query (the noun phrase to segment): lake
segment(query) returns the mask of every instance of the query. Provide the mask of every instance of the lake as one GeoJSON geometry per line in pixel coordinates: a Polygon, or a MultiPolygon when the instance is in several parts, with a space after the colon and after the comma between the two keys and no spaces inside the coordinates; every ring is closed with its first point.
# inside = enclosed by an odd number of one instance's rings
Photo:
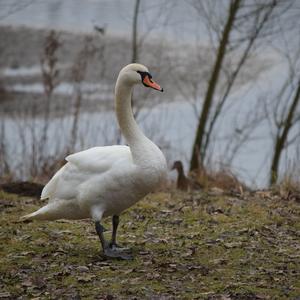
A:
{"type": "MultiPolygon", "coordinates": [[[[229,156],[235,146],[231,139],[234,134],[237,142],[240,128],[243,121],[256,112],[255,108],[259,106],[259,96],[264,93],[271,94],[281,82],[286,72],[272,51],[264,53],[260,60],[269,59],[274,66],[268,68],[248,84],[243,84],[241,88],[233,92],[215,131],[211,152],[212,165],[219,166],[230,162],[229,169],[251,187],[266,187],[268,180],[268,172],[272,151],[272,136],[269,124],[264,121],[254,128],[249,137],[231,160],[229,156]]],[[[38,28],[50,28],[68,30],[74,32],[93,32],[94,25],[105,28],[107,36],[116,36],[130,40],[134,1],[126,0],[115,1],[77,0],[66,0],[22,1],[22,5],[17,1],[7,1],[1,0],[0,24],[23,25],[38,28]],[[11,10],[12,2],[16,5],[15,10],[11,10]]],[[[187,168],[197,122],[195,108],[199,115],[202,98],[193,107],[190,99],[183,99],[182,95],[177,97],[176,92],[170,93],[173,87],[165,66],[164,73],[161,77],[166,86],[166,92],[156,100],[155,105],[143,108],[139,115],[138,120],[146,134],[162,147],[171,166],[173,160],[182,160],[187,168]]],[[[164,1],[154,0],[143,2],[140,19],[140,35],[150,33],[148,38],[167,37],[173,48],[185,43],[190,44],[201,37],[201,41],[205,46],[207,37],[202,26],[191,7],[182,1],[164,1]],[[160,14],[162,7],[169,13],[160,14]]],[[[87,81],[81,82],[81,91],[86,101],[100,102],[98,106],[92,106],[92,109],[82,109],[79,117],[77,150],[97,145],[105,145],[115,143],[118,139],[118,130],[115,117],[112,110],[113,80],[109,82],[98,82],[95,78],[93,82],[87,81]]],[[[34,137],[32,131],[33,125],[37,132],[43,129],[43,117],[37,117],[33,120],[20,114],[14,115],[4,114],[0,120],[5,126],[5,145],[11,161],[17,170],[24,163],[24,159],[32,149],[29,149],[34,137]]],[[[38,79],[40,75],[39,57],[32,66],[26,66],[24,61],[19,62],[17,67],[6,66],[1,69],[1,76],[4,81],[8,82],[5,87],[10,92],[26,97],[42,97],[44,87],[38,79]]],[[[56,152],[62,151],[70,141],[70,133],[73,120],[71,115],[52,117],[48,130],[49,142],[45,147],[46,154],[54,157],[56,152]]],[[[69,80],[63,80],[55,90],[54,95],[63,99],[72,97],[74,86],[69,80]]],[[[290,146],[282,160],[282,169],[292,166],[296,156],[297,146],[290,146]]],[[[122,59],[109,69],[110,74],[107,78],[115,78],[117,69],[122,65],[122,59]]],[[[153,58],[147,59],[154,65],[153,58]]],[[[149,98],[158,96],[150,93],[149,98]]],[[[22,171],[19,177],[26,177],[22,171]]],[[[68,63],[64,63],[63,68],[68,67],[68,63]]],[[[109,49],[108,54],[113,52],[109,49]]]]}

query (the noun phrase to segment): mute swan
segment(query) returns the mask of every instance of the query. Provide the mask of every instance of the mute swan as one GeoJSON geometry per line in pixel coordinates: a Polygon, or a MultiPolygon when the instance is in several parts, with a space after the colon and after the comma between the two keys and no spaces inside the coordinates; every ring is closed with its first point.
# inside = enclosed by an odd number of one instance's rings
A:
{"type": "Polygon", "coordinates": [[[66,157],[67,162],[53,177],[44,188],[41,195],[41,199],[49,199],[48,204],[33,213],[23,216],[21,220],[38,220],[77,219],[92,218],[105,256],[126,259],[132,258],[129,249],[121,248],[116,244],[116,236],[120,213],[134,204],[156,188],[166,179],[167,169],[165,157],[158,147],[143,134],[134,119],[131,107],[131,98],[133,86],[139,83],[159,91],[164,91],[158,84],[154,82],[147,68],[140,64],[129,64],[120,71],[115,88],[115,106],[117,118],[120,128],[129,146],[113,145],[115,146],[95,147],[70,155],[66,157]],[[112,216],[112,239],[110,243],[105,240],[103,235],[104,229],[100,223],[103,217],[112,216]]]}

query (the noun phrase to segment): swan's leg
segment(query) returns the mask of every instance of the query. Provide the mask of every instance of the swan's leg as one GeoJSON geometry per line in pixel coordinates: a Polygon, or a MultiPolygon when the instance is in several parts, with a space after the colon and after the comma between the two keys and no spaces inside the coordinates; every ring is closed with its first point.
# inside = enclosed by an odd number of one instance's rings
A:
{"type": "Polygon", "coordinates": [[[101,225],[99,221],[96,221],[95,224],[95,228],[100,240],[101,245],[103,249],[103,250],[108,247],[107,243],[104,237],[103,233],[105,230],[103,226],[101,225]]]}
{"type": "Polygon", "coordinates": [[[125,251],[121,251],[116,248],[112,248],[109,243],[106,242],[103,232],[105,231],[103,226],[101,225],[99,221],[96,221],[95,224],[95,228],[100,240],[101,245],[105,256],[107,257],[124,259],[126,260],[134,258],[129,254],[125,253],[123,252],[125,251]]]}
{"type": "Polygon", "coordinates": [[[118,215],[114,215],[112,218],[112,222],[113,228],[112,235],[111,246],[117,246],[116,240],[117,230],[119,223],[119,217],[118,215]]]}
{"type": "Polygon", "coordinates": [[[112,234],[112,239],[110,245],[111,248],[113,249],[117,249],[119,251],[123,251],[130,252],[132,251],[128,248],[121,247],[121,246],[116,243],[117,230],[119,223],[119,217],[118,215],[114,215],[112,218],[112,223],[113,227],[112,234]]]}

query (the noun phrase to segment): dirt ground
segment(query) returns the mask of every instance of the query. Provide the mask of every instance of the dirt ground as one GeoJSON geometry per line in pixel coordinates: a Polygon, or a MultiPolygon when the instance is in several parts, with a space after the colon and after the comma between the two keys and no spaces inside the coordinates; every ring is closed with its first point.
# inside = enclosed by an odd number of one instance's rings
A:
{"type": "MultiPolygon", "coordinates": [[[[100,245],[91,220],[22,223],[18,222],[19,217],[34,210],[43,204],[40,200],[6,193],[2,191],[0,195],[0,222],[1,226],[0,263],[0,298],[7,299],[224,299],[300,299],[300,206],[299,199],[290,195],[286,197],[271,191],[257,192],[248,192],[241,195],[228,195],[205,192],[183,193],[176,191],[169,191],[150,195],[121,216],[119,232],[119,242],[133,249],[135,259],[131,261],[107,260],[101,255],[100,245]]],[[[107,218],[103,224],[108,230],[107,235],[110,235],[111,222],[107,218]]]]}

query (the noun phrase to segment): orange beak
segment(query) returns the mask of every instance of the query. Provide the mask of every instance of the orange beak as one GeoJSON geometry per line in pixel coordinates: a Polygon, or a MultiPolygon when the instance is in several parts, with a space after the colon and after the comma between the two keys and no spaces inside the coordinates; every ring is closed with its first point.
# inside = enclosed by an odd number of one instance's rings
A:
{"type": "Polygon", "coordinates": [[[143,80],[143,84],[146,86],[162,92],[163,92],[163,88],[159,87],[161,86],[159,85],[151,79],[150,80],[149,76],[145,76],[143,80]]]}

